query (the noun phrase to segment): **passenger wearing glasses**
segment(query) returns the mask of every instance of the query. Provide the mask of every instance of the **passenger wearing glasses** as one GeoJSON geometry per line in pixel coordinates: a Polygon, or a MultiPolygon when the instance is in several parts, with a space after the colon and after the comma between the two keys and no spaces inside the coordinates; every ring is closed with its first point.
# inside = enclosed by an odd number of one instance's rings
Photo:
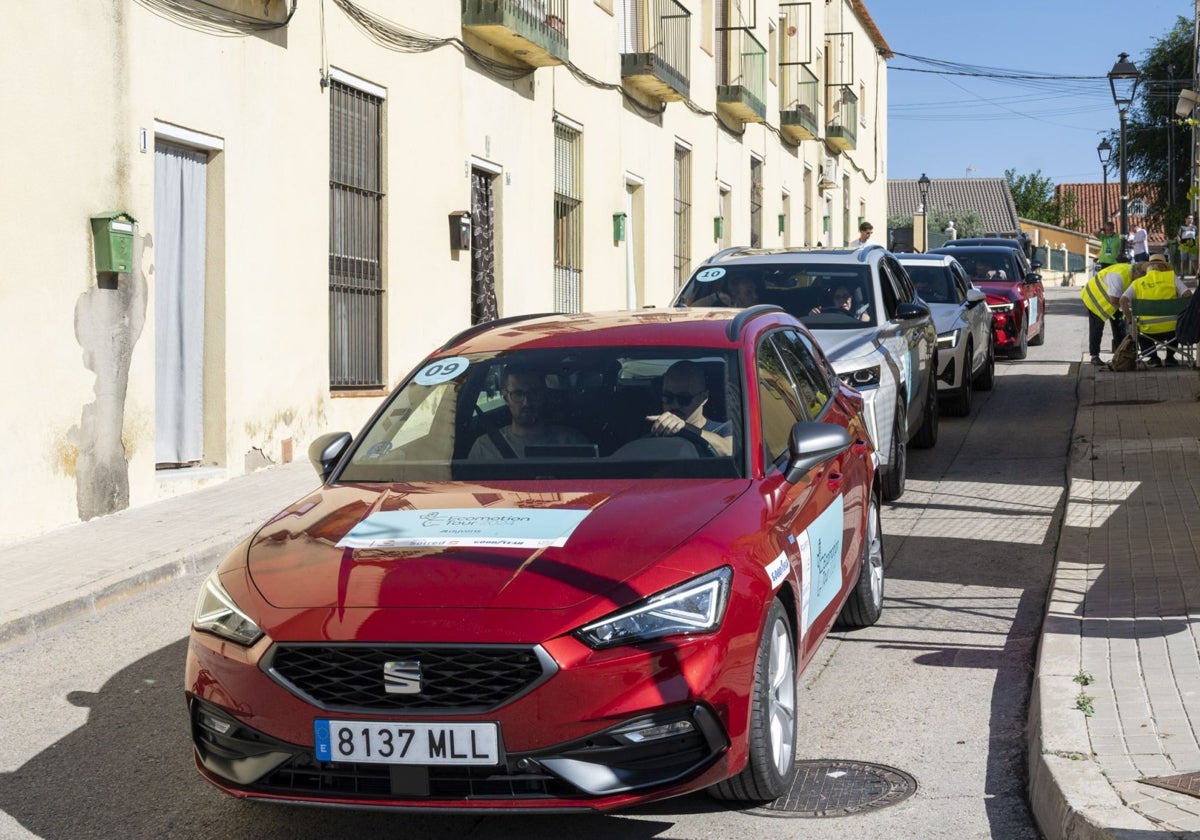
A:
{"type": "Polygon", "coordinates": [[[539,372],[513,366],[505,368],[501,395],[510,412],[512,420],[510,425],[480,436],[473,444],[467,457],[485,459],[524,457],[528,446],[590,444],[588,438],[576,429],[545,422],[546,388],[544,376],[539,372]]]}
{"type": "Polygon", "coordinates": [[[688,426],[701,436],[719,455],[732,456],[732,425],[728,422],[720,422],[707,419],[704,414],[704,409],[709,397],[702,368],[693,361],[683,360],[673,364],[664,374],[661,393],[663,413],[646,417],[651,423],[650,434],[654,436],[676,436],[688,426]]]}
{"type": "Polygon", "coordinates": [[[853,294],[850,288],[844,285],[839,285],[834,288],[832,305],[818,306],[812,308],[808,314],[813,315],[836,313],[845,315],[856,320],[866,321],[870,319],[865,306],[855,311],[853,300],[853,294]]]}

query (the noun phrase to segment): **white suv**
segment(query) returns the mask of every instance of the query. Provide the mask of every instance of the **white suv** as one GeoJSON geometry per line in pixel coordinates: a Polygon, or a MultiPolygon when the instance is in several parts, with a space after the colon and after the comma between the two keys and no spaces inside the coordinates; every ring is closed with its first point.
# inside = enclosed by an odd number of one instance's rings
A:
{"type": "Polygon", "coordinates": [[[937,337],[929,308],[917,295],[908,275],[895,256],[881,246],[870,245],[854,250],[729,248],[714,255],[700,266],[674,299],[675,306],[745,306],[774,303],[803,321],[819,342],[838,375],[863,393],[870,433],[880,460],[884,499],[894,500],[903,493],[906,477],[906,445],[911,441],[916,447],[933,447],[938,436],[937,337]]]}

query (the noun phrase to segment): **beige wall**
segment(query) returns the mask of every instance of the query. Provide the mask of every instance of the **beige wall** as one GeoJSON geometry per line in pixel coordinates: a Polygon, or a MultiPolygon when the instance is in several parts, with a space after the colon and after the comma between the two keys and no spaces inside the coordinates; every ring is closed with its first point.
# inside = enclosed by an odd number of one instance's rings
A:
{"type": "MultiPolygon", "coordinates": [[[[619,91],[584,85],[565,67],[545,67],[510,83],[486,74],[452,46],[411,54],[389,50],[372,41],[333,4],[302,4],[285,29],[226,37],[183,25],[133,0],[48,0],[6,8],[1,103],[6,116],[0,189],[9,220],[0,239],[10,259],[0,290],[10,327],[0,332],[5,369],[0,453],[10,472],[0,491],[0,542],[8,542],[281,462],[288,443],[297,459],[317,433],[360,427],[382,395],[334,395],[328,387],[329,98],[320,83],[323,64],[385,90],[385,380],[392,387],[430,350],[469,324],[470,256],[449,248],[447,215],[470,208],[471,159],[496,165],[497,277],[501,316],[553,308],[553,119],[557,114],[583,126],[583,307],[598,310],[626,306],[626,243],[612,241],[612,214],[625,211],[626,181],[637,182],[634,255],[640,305],[666,306],[673,293],[674,146],[680,140],[692,147],[692,265],[715,251],[712,218],[719,214],[718,181],[731,185],[730,243],[749,240],[750,154],[763,158],[763,245],[809,244],[820,231],[824,200],[816,191],[817,173],[829,152],[819,140],[791,147],[766,125],[727,125],[676,102],[649,118],[625,102],[619,91]],[[193,137],[209,149],[204,468],[156,472],[154,148],[156,128],[173,138],[193,137]],[[134,270],[109,289],[97,284],[88,217],[107,210],[126,210],[138,220],[134,270]],[[787,234],[777,232],[784,190],[791,195],[787,234]]],[[[886,215],[886,70],[846,0],[814,5],[814,42],[820,51],[826,31],[856,31],[855,74],[869,92],[856,150],[840,156],[829,238],[836,245],[856,235],[843,229],[841,174],[851,175],[850,220],[856,225],[861,201],[879,230],[886,215]]],[[[601,4],[571,2],[570,61],[607,84],[621,83],[615,19],[601,4]]],[[[458,3],[357,3],[430,37],[463,37],[458,3]]],[[[691,99],[699,108],[715,111],[716,69],[702,42],[701,0],[687,0],[691,16],[691,99]]],[[[759,0],[756,34],[764,43],[778,3],[759,0]]],[[[767,83],[767,124],[778,128],[778,90],[767,83]]],[[[275,18],[291,4],[274,0],[275,18]]]]}

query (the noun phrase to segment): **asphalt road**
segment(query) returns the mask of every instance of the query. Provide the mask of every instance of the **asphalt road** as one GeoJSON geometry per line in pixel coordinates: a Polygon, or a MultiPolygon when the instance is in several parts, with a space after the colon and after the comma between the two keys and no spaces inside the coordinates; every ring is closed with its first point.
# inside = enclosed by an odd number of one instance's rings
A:
{"type": "Polygon", "coordinates": [[[192,767],[182,692],[184,640],[200,578],[180,579],[0,656],[0,838],[89,838],[246,837],[297,840],[338,836],[428,838],[530,838],[569,830],[573,839],[724,838],[753,835],[757,838],[1038,838],[1024,798],[1025,726],[1034,657],[1061,516],[1066,461],[1075,409],[1075,371],[1087,336],[1077,289],[1049,288],[1048,341],[1022,362],[999,361],[995,390],[978,396],[970,418],[944,418],[936,448],[910,452],[909,483],[903,498],[883,511],[887,577],[885,615],[876,627],[830,637],[802,678],[799,758],[844,759],[884,764],[913,775],[918,785],[915,795],[889,807],[838,817],[804,818],[735,811],[700,794],[614,815],[445,817],[256,806],[229,799],[203,782],[192,767]]]}

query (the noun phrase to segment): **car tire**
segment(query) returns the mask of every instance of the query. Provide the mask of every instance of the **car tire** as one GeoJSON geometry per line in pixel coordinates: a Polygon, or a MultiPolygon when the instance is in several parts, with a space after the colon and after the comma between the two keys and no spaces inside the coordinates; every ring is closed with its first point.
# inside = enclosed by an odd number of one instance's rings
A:
{"type": "Polygon", "coordinates": [[[1024,360],[1027,356],[1029,343],[1028,338],[1028,324],[1024,323],[1021,329],[1019,343],[1010,350],[1010,358],[1017,360],[1024,360]]]}
{"type": "Polygon", "coordinates": [[[892,436],[892,441],[888,464],[880,469],[883,497],[885,501],[894,501],[903,494],[906,482],[906,455],[907,443],[905,437],[905,413],[904,404],[902,400],[895,406],[892,436]]]}
{"type": "MultiPolygon", "coordinates": [[[[938,438],[939,418],[940,414],[936,380],[932,375],[927,385],[927,393],[922,424],[913,440],[913,445],[918,448],[927,449],[934,447],[938,438]]],[[[937,362],[936,355],[932,361],[933,371],[936,371],[937,362]]]]}
{"type": "Polygon", "coordinates": [[[1028,342],[1030,346],[1039,346],[1044,344],[1046,336],[1046,319],[1044,313],[1040,323],[1040,329],[1037,336],[1032,339],[1028,342]]]}
{"type": "Polygon", "coordinates": [[[973,386],[976,390],[985,391],[991,391],[994,385],[995,373],[995,340],[993,335],[989,335],[989,340],[987,356],[984,365],[979,372],[973,379],[973,386]]]}
{"type": "Polygon", "coordinates": [[[973,392],[973,373],[971,367],[971,361],[973,357],[973,346],[969,341],[965,350],[962,380],[959,386],[943,398],[946,404],[946,414],[953,416],[968,416],[971,412],[973,392]]]}
{"type": "Polygon", "coordinates": [[[751,695],[747,765],[740,773],[709,788],[709,793],[717,799],[761,803],[777,799],[790,788],[795,774],[794,760],[797,731],[797,670],[794,632],[780,599],[775,599],[771,604],[756,657],[755,675],[751,695]]]}
{"type": "Polygon", "coordinates": [[[838,625],[844,627],[864,627],[874,625],[883,613],[884,564],[879,502],[873,492],[870,498],[861,568],[858,580],[838,618],[838,625]]]}

